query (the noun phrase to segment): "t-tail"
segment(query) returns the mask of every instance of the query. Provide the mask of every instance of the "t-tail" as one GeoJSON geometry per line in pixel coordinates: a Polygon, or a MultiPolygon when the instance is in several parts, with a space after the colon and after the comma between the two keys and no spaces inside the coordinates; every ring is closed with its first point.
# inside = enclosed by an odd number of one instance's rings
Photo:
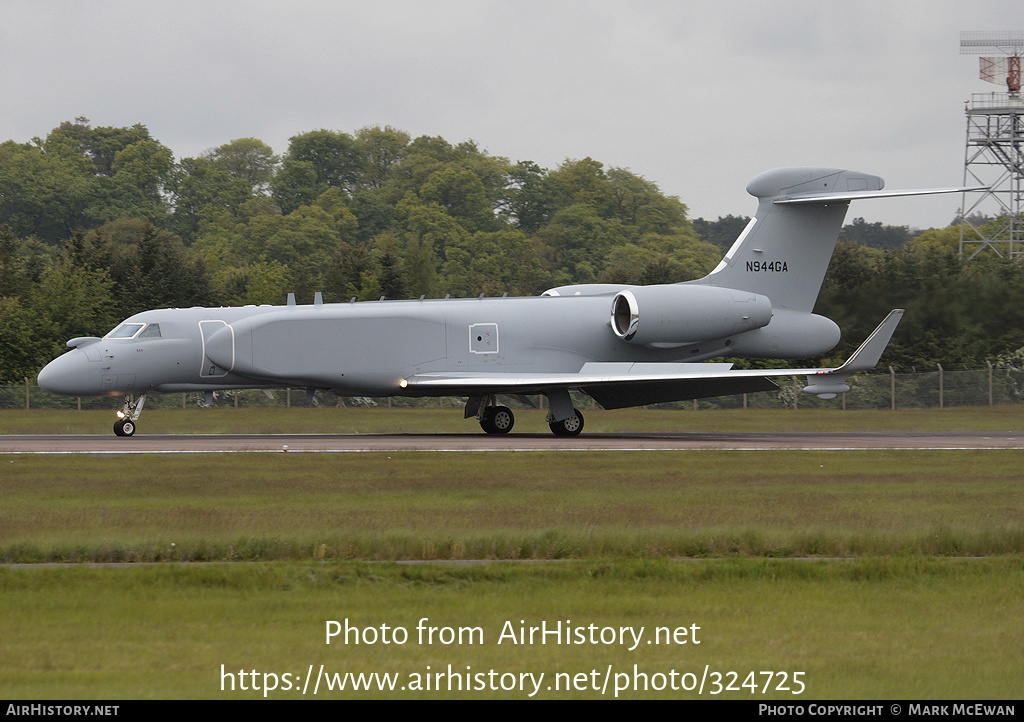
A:
{"type": "Polygon", "coordinates": [[[791,167],[771,170],[758,175],[747,186],[747,191],[759,200],[755,215],[717,267],[708,275],[695,283],[755,292],[770,299],[773,308],[802,312],[812,312],[837,241],[850,201],[858,199],[958,192],[979,189],[971,188],[946,188],[884,191],[884,181],[881,177],[849,170],[814,167],[791,167]]]}

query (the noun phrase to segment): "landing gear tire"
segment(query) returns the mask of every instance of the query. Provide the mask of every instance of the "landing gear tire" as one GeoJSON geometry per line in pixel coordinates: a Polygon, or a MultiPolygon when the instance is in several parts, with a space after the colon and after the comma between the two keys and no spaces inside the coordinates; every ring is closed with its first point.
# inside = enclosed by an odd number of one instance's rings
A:
{"type": "Polygon", "coordinates": [[[561,421],[550,422],[549,427],[552,433],[557,436],[564,437],[572,437],[577,436],[582,432],[584,425],[584,421],[583,416],[579,410],[574,409],[574,415],[567,418],[561,421]]]}
{"type": "Polygon", "coordinates": [[[122,410],[118,413],[119,419],[115,423],[113,428],[115,435],[123,437],[130,437],[134,435],[136,430],[136,426],[135,421],[141,413],[146,400],[146,393],[143,393],[136,399],[131,395],[126,396],[125,402],[122,410]]]}
{"type": "Polygon", "coordinates": [[[514,414],[508,407],[502,406],[495,406],[485,408],[480,419],[481,428],[488,434],[506,434],[510,432],[514,425],[514,414]]]}

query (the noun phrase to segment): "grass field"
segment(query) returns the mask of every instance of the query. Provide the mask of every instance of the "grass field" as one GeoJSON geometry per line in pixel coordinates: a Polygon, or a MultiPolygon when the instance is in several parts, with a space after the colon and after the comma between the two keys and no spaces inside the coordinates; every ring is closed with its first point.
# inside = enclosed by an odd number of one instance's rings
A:
{"type": "MultiPolygon", "coordinates": [[[[397,673],[395,690],[320,691],[318,697],[528,697],[532,687],[519,688],[519,673],[546,674],[536,698],[611,697],[618,682],[625,698],[678,698],[698,695],[680,687],[709,670],[704,698],[712,696],[715,672],[725,689],[714,697],[789,699],[1017,699],[1024,670],[1024,488],[1020,451],[718,452],[529,452],[477,454],[229,455],[106,457],[0,456],[0,560],[7,562],[160,562],[107,567],[70,564],[0,567],[0,698],[104,699],[262,696],[240,688],[242,670],[259,672],[258,685],[278,680],[270,698],[299,699],[306,673],[397,673]],[[516,645],[497,642],[504,626],[566,623],[599,628],[700,627],[701,644],[516,645]],[[326,620],[348,620],[360,627],[401,627],[411,634],[408,644],[324,644],[326,620]],[[449,665],[462,676],[495,670],[498,689],[471,689],[411,690],[449,665]],[[419,644],[414,629],[424,616],[439,627],[480,627],[480,644],[419,644]],[[778,689],[779,675],[764,693],[765,671],[802,673],[803,695],[778,689]],[[398,564],[394,561],[486,559],[485,565],[398,564]],[[605,693],[591,688],[607,673],[605,693]]],[[[684,430],[698,418],[700,430],[842,429],[1019,430],[1021,409],[998,408],[940,412],[592,412],[587,430],[684,430]]],[[[477,431],[454,410],[210,410],[147,413],[145,432],[325,431],[477,431]]],[[[4,433],[107,433],[109,412],[0,412],[4,433]]]]}
{"type": "Polygon", "coordinates": [[[971,451],[732,452],[700,451],[609,453],[508,452],[483,454],[385,453],[346,455],[213,455],[113,457],[2,456],[4,504],[0,508],[0,560],[8,562],[97,561],[532,559],[692,556],[992,555],[1024,553],[1024,489],[1021,484],[1020,451],[971,451]]]}
{"type": "MultiPolygon", "coordinates": [[[[789,701],[836,699],[1019,699],[1024,637],[1024,565],[1020,559],[938,560],[905,557],[828,563],[766,560],[700,561],[601,561],[538,565],[497,563],[476,567],[288,563],[261,565],[163,565],[135,568],[50,568],[0,571],[0,697],[91,699],[257,697],[276,680],[270,699],[298,699],[311,664],[314,674],[397,673],[394,690],[344,691],[321,684],[316,698],[528,698],[537,684],[518,685],[519,673],[545,674],[535,698],[612,698],[661,698],[783,699],[789,701]],[[560,622],[577,627],[644,627],[640,643],[546,644],[517,644],[502,635],[507,621],[513,629],[560,622]],[[354,635],[325,644],[328,619],[356,627],[407,631],[406,643],[356,643],[354,635]],[[497,673],[468,690],[433,676],[430,691],[409,689],[428,674],[447,673],[449,666],[458,674],[497,673]],[[686,644],[652,644],[657,627],[686,630],[686,644]],[[479,636],[445,645],[443,628],[480,628],[479,636]],[[706,679],[704,692],[666,689],[674,671],[679,688],[706,679]],[[258,691],[240,690],[242,672],[256,671],[258,691]],[[415,627],[438,627],[432,643],[421,642],[415,627]],[[755,672],[756,691],[741,686],[755,672]],[[776,673],[766,692],[764,671],[776,673]],[[789,692],[777,689],[784,671],[789,692]]],[[[312,681],[304,697],[314,698],[312,681]]]]}

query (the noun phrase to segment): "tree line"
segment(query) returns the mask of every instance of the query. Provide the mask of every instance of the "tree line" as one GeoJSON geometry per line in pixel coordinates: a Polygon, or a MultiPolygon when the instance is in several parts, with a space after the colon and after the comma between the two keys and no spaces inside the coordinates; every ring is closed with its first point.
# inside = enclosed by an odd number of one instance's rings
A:
{"type": "MultiPolygon", "coordinates": [[[[606,166],[595,159],[568,160],[553,169],[491,155],[470,141],[453,144],[440,137],[417,137],[391,127],[367,127],[351,133],[319,129],[294,135],[281,157],[258,138],[236,139],[193,158],[178,159],[143,126],[94,128],[86,118],[76,118],[27,143],[0,143],[0,382],[31,377],[75,335],[102,335],[124,317],[148,308],[279,303],[293,290],[301,304],[322,290],[325,300],[536,294],[552,286],[594,282],[648,284],[691,280],[711,270],[748,220],[743,216],[691,221],[685,203],[627,169],[606,166]]],[[[945,228],[910,237],[909,229],[855,221],[847,226],[816,311],[834,318],[856,343],[884,313],[878,305],[904,305],[910,311],[890,353],[899,366],[970,363],[1024,346],[1019,320],[999,324],[1023,288],[1017,267],[992,259],[961,265],[945,228]]]]}

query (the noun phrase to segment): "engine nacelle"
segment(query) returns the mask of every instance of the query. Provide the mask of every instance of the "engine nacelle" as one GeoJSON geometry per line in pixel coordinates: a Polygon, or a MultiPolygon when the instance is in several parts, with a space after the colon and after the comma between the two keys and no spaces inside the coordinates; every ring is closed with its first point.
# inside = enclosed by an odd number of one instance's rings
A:
{"type": "Polygon", "coordinates": [[[773,311],[770,300],[765,296],[746,291],[708,286],[681,284],[666,284],[651,286],[640,286],[620,291],[614,298],[611,311],[611,326],[616,335],[630,343],[659,348],[668,348],[728,337],[766,326],[771,320],[773,311]]]}
{"type": "Polygon", "coordinates": [[[837,345],[841,337],[841,331],[835,322],[823,316],[810,313],[785,309],[775,309],[769,325],[735,339],[731,347],[734,354],[749,358],[807,358],[826,353],[837,345]]]}

